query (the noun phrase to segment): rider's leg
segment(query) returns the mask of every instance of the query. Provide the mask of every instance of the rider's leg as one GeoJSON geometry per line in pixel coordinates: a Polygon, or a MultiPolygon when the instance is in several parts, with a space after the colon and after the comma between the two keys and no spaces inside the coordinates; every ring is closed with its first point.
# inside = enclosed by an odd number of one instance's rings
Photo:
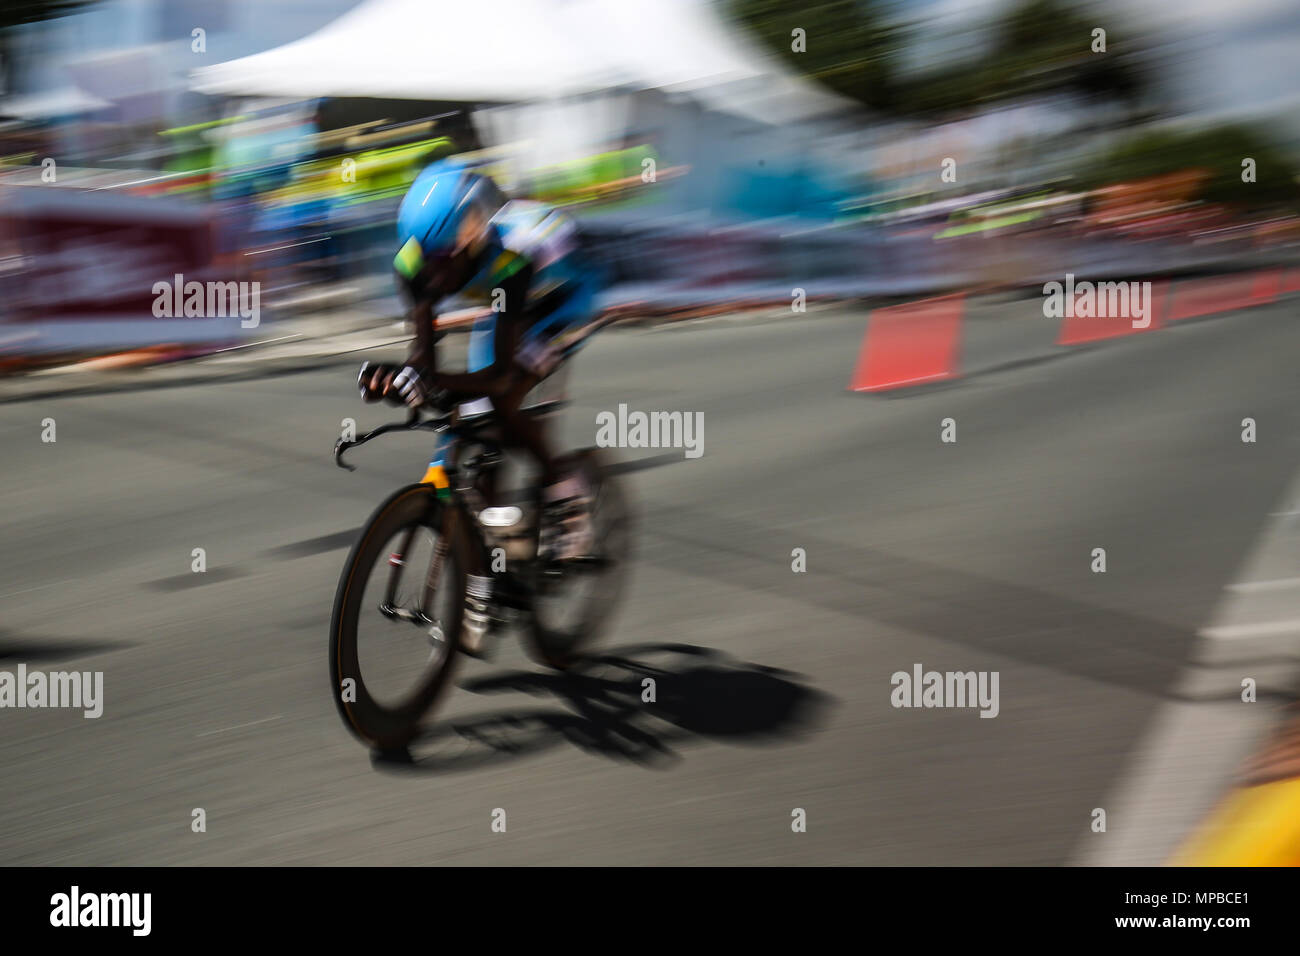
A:
{"type": "Polygon", "coordinates": [[[524,450],[531,455],[539,469],[541,483],[549,486],[561,477],[555,458],[546,435],[544,422],[537,416],[528,414],[522,407],[526,395],[540,382],[540,376],[516,366],[513,370],[512,380],[501,395],[492,401],[500,423],[505,443],[524,450]]]}
{"type": "Polygon", "coordinates": [[[542,545],[543,553],[551,558],[573,559],[589,554],[592,543],[589,509],[591,490],[580,471],[566,472],[554,454],[541,416],[530,414],[523,406],[524,398],[541,380],[535,372],[520,368],[516,372],[515,381],[501,399],[494,402],[502,432],[503,443],[526,450],[538,465],[544,507],[542,545]]]}
{"type": "MultiPolygon", "coordinates": [[[[530,423],[541,442],[541,453],[549,458],[544,478],[543,496],[548,514],[550,531],[543,546],[552,556],[567,560],[589,555],[594,542],[591,507],[593,503],[594,491],[585,472],[578,468],[566,468],[550,458],[541,424],[532,416],[522,416],[534,419],[530,423]]],[[[599,326],[599,314],[595,307],[595,282],[583,282],[559,309],[531,327],[520,342],[516,355],[516,365],[534,373],[536,382],[546,378],[574,354],[599,326]]]]}
{"type": "Polygon", "coordinates": [[[566,474],[553,452],[542,419],[523,410],[524,398],[575,348],[563,348],[555,337],[591,318],[590,295],[577,297],[569,308],[537,324],[521,341],[509,342],[498,355],[498,337],[491,334],[495,322],[489,320],[476,328],[471,340],[467,375],[440,375],[440,383],[455,391],[474,391],[489,398],[501,430],[503,445],[524,450],[537,464],[549,519],[542,526],[560,530],[560,540],[554,552],[564,557],[578,557],[590,547],[591,533],[588,510],[592,493],[582,473],[566,474]]]}
{"type": "Polygon", "coordinates": [[[484,398],[489,399],[501,430],[503,446],[525,451],[539,467],[540,480],[547,485],[561,478],[541,421],[522,411],[524,399],[543,377],[534,370],[522,366],[508,353],[503,357],[497,355],[496,317],[492,315],[479,320],[470,334],[465,374],[439,372],[435,381],[457,395],[463,395],[471,405],[484,398]]]}

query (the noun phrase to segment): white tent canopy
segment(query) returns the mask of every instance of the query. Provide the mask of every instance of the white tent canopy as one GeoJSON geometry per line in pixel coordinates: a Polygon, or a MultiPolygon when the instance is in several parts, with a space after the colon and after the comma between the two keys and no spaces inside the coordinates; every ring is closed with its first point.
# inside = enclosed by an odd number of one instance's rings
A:
{"type": "Polygon", "coordinates": [[[844,101],[783,70],[752,48],[702,0],[397,0],[368,0],[315,33],[275,49],[198,70],[194,86],[199,92],[297,97],[363,97],[508,103],[551,99],[615,87],[693,91],[711,106],[779,123],[812,117],[842,108],[844,101]]]}
{"type": "Polygon", "coordinates": [[[78,115],[113,107],[110,101],[89,94],[74,86],[67,86],[59,89],[10,97],[0,104],[0,115],[20,118],[28,120],[78,115]]]}

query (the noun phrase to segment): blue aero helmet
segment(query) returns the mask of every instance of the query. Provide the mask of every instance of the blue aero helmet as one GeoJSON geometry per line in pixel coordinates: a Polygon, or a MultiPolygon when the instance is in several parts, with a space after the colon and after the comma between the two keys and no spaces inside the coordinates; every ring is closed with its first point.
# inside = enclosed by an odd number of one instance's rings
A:
{"type": "Polygon", "coordinates": [[[397,236],[400,247],[394,262],[396,270],[407,279],[413,279],[427,263],[447,262],[458,250],[461,227],[470,211],[477,208],[487,220],[493,191],[485,177],[456,162],[440,161],[427,167],[417,176],[400,205],[397,216],[397,236]]]}

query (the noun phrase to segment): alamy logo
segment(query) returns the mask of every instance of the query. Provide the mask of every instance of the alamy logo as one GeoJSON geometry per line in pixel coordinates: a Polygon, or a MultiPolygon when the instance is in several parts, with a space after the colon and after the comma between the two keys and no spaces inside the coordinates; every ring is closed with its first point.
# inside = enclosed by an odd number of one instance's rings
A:
{"type": "Polygon", "coordinates": [[[173,284],[163,281],[155,282],[151,290],[155,296],[152,312],[155,317],[217,318],[239,316],[242,328],[256,328],[260,322],[260,282],[215,282],[184,281],[183,274],[174,274],[173,284]]]}
{"type": "Polygon", "coordinates": [[[685,458],[699,458],[703,453],[703,412],[687,413],[676,411],[629,411],[626,404],[619,404],[617,412],[601,411],[596,416],[597,431],[596,444],[600,447],[641,448],[683,448],[685,458]]]}
{"type": "Polygon", "coordinates": [[[0,708],[61,708],[84,709],[84,718],[97,719],[103,714],[103,672],[54,672],[28,671],[26,664],[19,663],[16,672],[0,671],[0,708]]]}
{"type": "Polygon", "coordinates": [[[980,718],[996,718],[1000,712],[999,695],[999,672],[942,672],[932,671],[924,672],[921,663],[915,663],[912,672],[898,671],[891,676],[891,684],[895,687],[891,694],[891,705],[896,708],[955,708],[980,707],[980,718]]]}
{"type": "Polygon", "coordinates": [[[151,893],[82,893],[77,885],[73,885],[69,893],[56,893],[50,899],[51,906],[50,925],[56,927],[131,927],[135,936],[148,936],[151,931],[151,893]]]}
{"type": "Polygon", "coordinates": [[[1124,281],[1095,283],[1088,281],[1075,282],[1074,274],[1066,273],[1065,282],[1049,281],[1043,285],[1043,315],[1049,318],[1078,317],[1116,318],[1131,319],[1132,328],[1144,329],[1150,326],[1152,302],[1151,282],[1124,281]]]}

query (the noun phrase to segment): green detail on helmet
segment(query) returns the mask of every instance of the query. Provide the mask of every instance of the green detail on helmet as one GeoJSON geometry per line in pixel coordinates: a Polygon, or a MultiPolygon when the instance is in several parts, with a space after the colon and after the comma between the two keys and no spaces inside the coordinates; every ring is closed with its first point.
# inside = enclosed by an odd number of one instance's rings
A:
{"type": "Polygon", "coordinates": [[[398,273],[408,280],[413,279],[420,271],[423,266],[424,259],[420,243],[412,236],[401,248],[394,259],[394,267],[398,273]]]}

